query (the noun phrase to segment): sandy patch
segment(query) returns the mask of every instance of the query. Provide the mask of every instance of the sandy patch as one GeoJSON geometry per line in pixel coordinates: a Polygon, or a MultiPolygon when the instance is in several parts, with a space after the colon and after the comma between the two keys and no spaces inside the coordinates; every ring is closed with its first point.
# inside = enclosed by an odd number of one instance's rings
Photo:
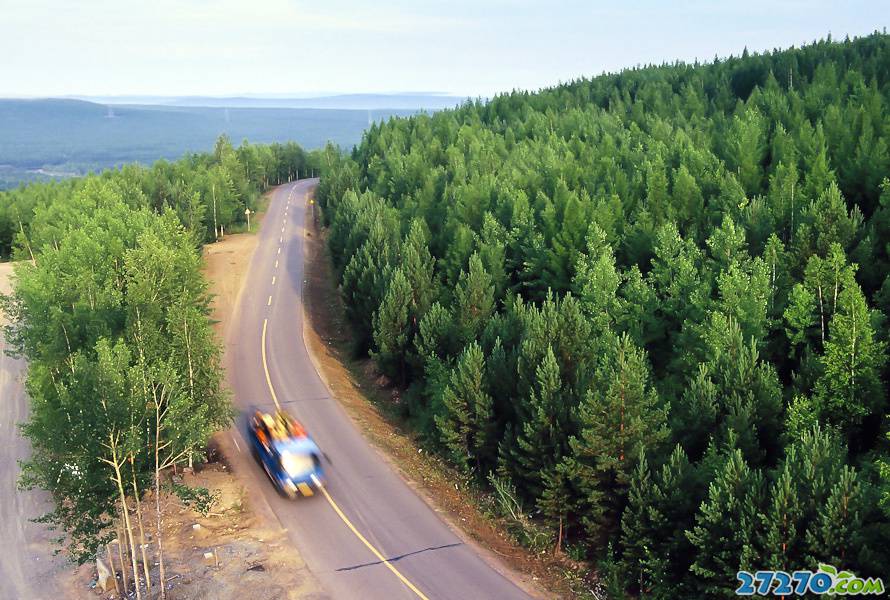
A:
{"type": "Polygon", "coordinates": [[[221,340],[225,340],[229,323],[233,314],[245,275],[258,242],[258,236],[253,233],[241,233],[226,236],[222,241],[206,245],[203,251],[204,273],[208,280],[213,297],[211,305],[212,317],[215,321],[214,328],[221,340]]]}

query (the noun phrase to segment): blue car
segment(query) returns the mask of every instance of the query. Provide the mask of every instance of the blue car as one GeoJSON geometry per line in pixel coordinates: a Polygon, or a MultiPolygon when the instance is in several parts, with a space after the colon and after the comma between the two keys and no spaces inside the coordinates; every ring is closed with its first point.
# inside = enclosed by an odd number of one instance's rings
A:
{"type": "Polygon", "coordinates": [[[306,497],[314,495],[314,490],[323,484],[324,478],[321,462],[321,451],[299,422],[281,409],[273,414],[266,413],[256,410],[249,422],[248,432],[253,453],[279,491],[288,497],[293,498],[299,495],[306,497]]]}

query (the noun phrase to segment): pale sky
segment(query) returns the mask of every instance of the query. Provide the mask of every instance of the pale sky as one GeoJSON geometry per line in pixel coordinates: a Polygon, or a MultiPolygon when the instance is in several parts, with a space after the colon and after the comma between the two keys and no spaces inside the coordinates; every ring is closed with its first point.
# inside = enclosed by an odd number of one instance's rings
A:
{"type": "Polygon", "coordinates": [[[739,54],[746,45],[751,51],[799,45],[831,33],[836,39],[878,31],[890,25],[890,0],[713,0],[630,0],[611,2],[555,0],[315,0],[115,0],[0,0],[0,96],[107,95],[221,95],[433,91],[481,97],[512,89],[534,89],[639,64],[739,54]]]}

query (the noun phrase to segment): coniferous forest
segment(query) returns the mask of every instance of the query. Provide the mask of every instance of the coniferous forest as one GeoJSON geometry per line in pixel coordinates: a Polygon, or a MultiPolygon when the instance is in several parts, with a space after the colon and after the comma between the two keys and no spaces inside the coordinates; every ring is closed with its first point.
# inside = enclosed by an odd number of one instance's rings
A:
{"type": "Polygon", "coordinates": [[[556,549],[597,566],[599,580],[613,590],[654,598],[732,596],[738,569],[814,569],[821,562],[879,577],[890,563],[890,481],[887,395],[890,286],[890,35],[873,36],[695,64],[665,64],[583,79],[537,93],[513,92],[448,111],[374,124],[348,157],[328,148],[318,198],[328,230],[328,242],[360,355],[370,353],[380,371],[404,391],[401,410],[426,443],[436,448],[476,486],[513,498],[539,534],[524,537],[538,551],[556,549]]]}

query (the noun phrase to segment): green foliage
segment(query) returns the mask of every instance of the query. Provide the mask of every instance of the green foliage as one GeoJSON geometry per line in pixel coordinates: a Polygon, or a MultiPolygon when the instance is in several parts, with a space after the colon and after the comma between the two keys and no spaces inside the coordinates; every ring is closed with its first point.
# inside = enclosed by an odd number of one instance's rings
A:
{"type": "Polygon", "coordinates": [[[682,448],[678,445],[660,471],[651,472],[646,458],[642,456],[632,475],[628,495],[628,505],[622,516],[621,527],[622,564],[629,586],[636,592],[656,598],[668,598],[693,595],[691,584],[687,579],[687,574],[695,555],[695,548],[684,533],[693,527],[693,516],[704,495],[696,470],[690,462],[682,448]]]}
{"type": "Polygon", "coordinates": [[[696,583],[701,593],[711,597],[734,597],[733,589],[725,583],[733,579],[739,569],[755,570],[760,566],[754,563],[758,558],[754,548],[755,530],[761,518],[759,507],[763,490],[762,476],[747,465],[740,451],[736,450],[730,453],[710,484],[707,498],[701,505],[695,518],[695,524],[687,533],[689,540],[696,548],[696,558],[691,567],[692,572],[698,576],[696,583]]]}
{"type": "Polygon", "coordinates": [[[161,160],[148,167],[135,164],[93,175],[61,182],[30,185],[0,193],[0,260],[14,256],[24,259],[48,245],[58,244],[63,233],[83,223],[93,210],[110,202],[122,202],[131,208],[151,208],[159,214],[170,208],[185,228],[194,235],[198,243],[215,240],[214,227],[228,231],[245,223],[245,209],[257,210],[257,197],[271,185],[294,177],[298,171],[304,173],[318,156],[310,156],[294,143],[256,146],[245,142],[235,149],[226,137],[218,138],[214,153],[190,154],[174,163],[161,160]]]}
{"type": "Polygon", "coordinates": [[[481,259],[476,253],[469,258],[469,272],[462,272],[454,293],[457,311],[455,315],[458,336],[462,343],[468,343],[480,334],[484,325],[493,313],[494,307],[494,286],[490,276],[486,271],[481,259]]]}
{"type": "Polygon", "coordinates": [[[486,474],[493,463],[495,446],[492,399],[485,389],[485,361],[481,348],[474,342],[464,350],[451,374],[450,380],[444,391],[442,402],[445,412],[441,415],[437,415],[435,420],[441,432],[443,444],[449,449],[453,461],[467,472],[474,471],[480,476],[486,474]]]}
{"type": "Polygon", "coordinates": [[[837,296],[837,307],[829,326],[829,336],[825,344],[825,352],[821,359],[823,374],[816,383],[816,400],[823,419],[849,433],[867,417],[880,411],[884,404],[884,389],[879,375],[885,363],[884,343],[877,340],[872,325],[872,314],[860,289],[853,283],[844,288],[837,296]]]}
{"type": "Polygon", "coordinates": [[[389,376],[404,380],[406,365],[406,354],[409,346],[409,312],[412,301],[412,291],[409,283],[401,269],[396,269],[378,310],[374,317],[374,341],[378,350],[373,355],[382,371],[389,376]]]}
{"type": "Polygon", "coordinates": [[[669,434],[666,424],[666,410],[652,387],[645,352],[635,346],[625,334],[611,351],[612,357],[601,366],[596,376],[596,382],[578,409],[579,435],[570,439],[572,454],[570,461],[572,476],[584,496],[584,525],[592,540],[607,540],[618,527],[633,469],[647,449],[657,450],[669,434]]]}
{"type": "Polygon", "coordinates": [[[172,491],[184,506],[191,508],[203,517],[207,517],[220,498],[221,494],[218,490],[214,491],[201,486],[192,487],[179,483],[174,482],[170,485],[172,491]]]}
{"type": "MultiPolygon", "coordinates": [[[[196,156],[174,165],[159,163],[149,170],[132,168],[88,178],[68,186],[32,186],[19,193],[44,196],[18,233],[16,253],[34,258],[16,265],[14,292],[2,302],[11,323],[5,332],[13,352],[28,359],[29,367],[25,384],[31,400],[30,416],[22,429],[34,447],[31,458],[23,464],[22,484],[47,489],[55,499],[55,509],[45,518],[67,533],[69,554],[77,561],[88,560],[108,538],[118,499],[116,463],[128,494],[131,482],[143,490],[154,477],[156,462],[161,469],[201,454],[211,434],[230,423],[231,411],[222,383],[221,348],[211,328],[209,288],[202,274],[197,244],[204,236],[204,226],[189,221],[181,203],[153,202],[156,193],[165,199],[173,191],[165,186],[199,185],[206,173],[219,171],[229,191],[242,189],[227,200],[218,197],[217,217],[228,223],[220,210],[229,201],[251,201],[251,184],[227,139],[219,140],[214,158],[196,156]],[[179,172],[172,180],[162,175],[168,168],[179,172]]],[[[241,152],[267,152],[244,145],[241,152]]],[[[191,191],[182,197],[195,200],[191,191]]]]}
{"type": "Polygon", "coordinates": [[[474,469],[473,439],[496,441],[497,495],[506,484],[545,532],[563,532],[562,544],[609,568],[602,581],[643,598],[731,596],[738,566],[808,568],[830,556],[860,570],[890,561],[885,538],[890,519],[876,504],[886,489],[887,442],[886,311],[890,310],[890,195],[886,106],[890,89],[890,35],[872,36],[697,64],[667,64],[583,79],[536,93],[514,92],[447,111],[374,125],[348,158],[327,151],[319,198],[328,221],[330,249],[357,333],[386,370],[392,348],[406,358],[411,420],[462,469],[474,469]],[[375,312],[400,324],[373,337],[367,325],[375,312]],[[487,423],[473,417],[473,398],[491,407],[487,423]],[[410,284],[397,283],[400,301],[386,296],[401,271],[410,284]],[[840,556],[839,543],[857,548],[840,556]]]}

